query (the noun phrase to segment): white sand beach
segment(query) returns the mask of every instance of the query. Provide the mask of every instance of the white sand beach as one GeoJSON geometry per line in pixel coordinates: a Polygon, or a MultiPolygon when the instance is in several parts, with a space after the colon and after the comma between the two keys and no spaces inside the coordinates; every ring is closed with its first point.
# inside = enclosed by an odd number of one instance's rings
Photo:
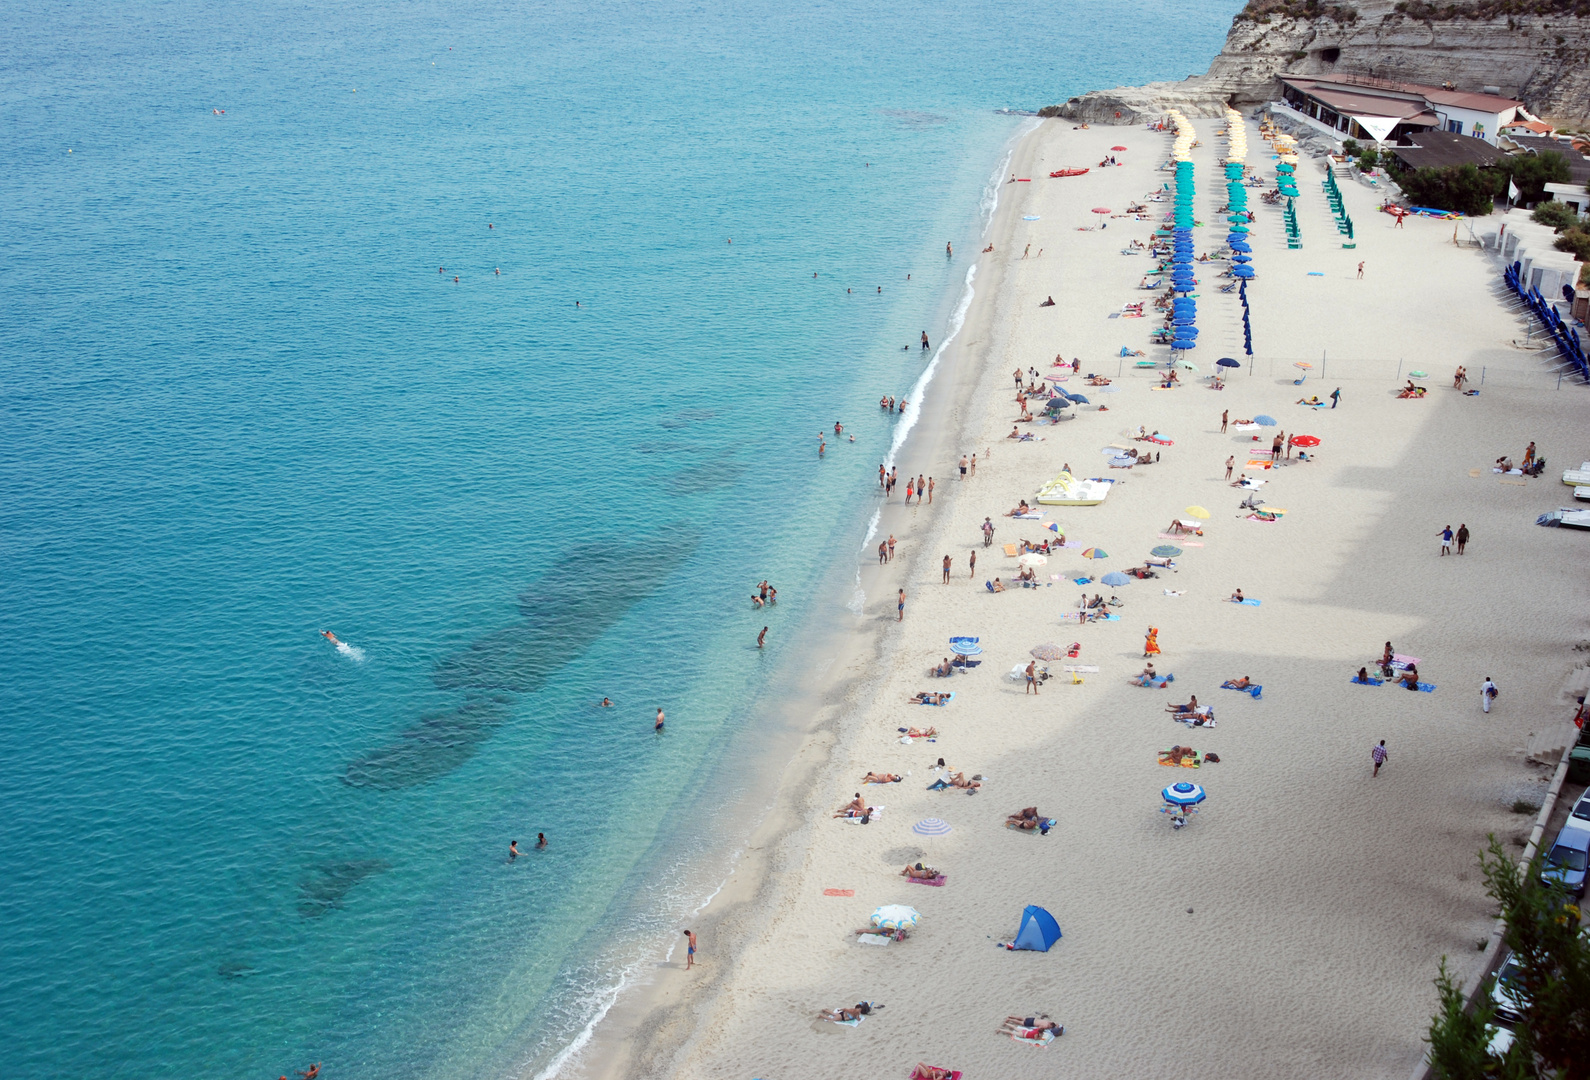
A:
{"type": "MultiPolygon", "coordinates": [[[[1397,230],[1372,189],[1341,179],[1358,246],[1344,250],[1310,159],[1299,164],[1301,250],[1287,250],[1278,208],[1253,199],[1252,359],[1243,353],[1239,303],[1211,263],[1198,292],[1198,372],[1168,391],[1119,351],[1140,348],[1163,369],[1168,350],[1146,344],[1158,320],[1109,317],[1156,294],[1135,287],[1153,263],[1121,249],[1149,237],[1171,204],[1148,203],[1153,222],[1120,215],[1166,181],[1170,133],[1047,122],[1021,144],[991,229],[973,310],[898,464],[902,480],[879,521],[900,552],[887,567],[862,562],[863,614],[833,613],[854,639],[844,698],[818,716],[734,882],[701,917],[699,966],[687,974],[678,954],[622,1029],[623,1053],[587,1061],[586,1071],[693,1078],[905,1077],[919,1060],[981,1077],[1409,1077],[1421,1058],[1439,957],[1470,975],[1492,924],[1475,857],[1490,832],[1511,841],[1533,822],[1510,804],[1539,793],[1549,772],[1525,757],[1532,737],[1566,715],[1561,689],[1586,630],[1585,535],[1535,526],[1535,515],[1571,500],[1559,473],[1590,457],[1586,388],[1557,380],[1548,356],[1516,346],[1529,328],[1507,305],[1491,257],[1453,242],[1454,223],[1413,219],[1397,230]],[[1013,442],[1013,369],[1050,371],[1057,354],[1082,366],[1062,387],[1089,396],[1076,417],[1013,442]],[[1318,436],[1315,458],[1264,471],[1258,497],[1287,512],[1277,521],[1251,521],[1223,476],[1228,455],[1241,473],[1277,432],[1318,436]],[[1101,506],[1046,508],[1037,522],[1001,516],[1069,463],[1078,475],[1117,481],[1101,506]],[[991,594],[983,583],[1018,572],[1003,543],[1049,538],[1055,521],[1072,543],[1038,569],[1041,587],[991,594]],[[1389,639],[1436,689],[1427,693],[1349,683],[1389,639]],[[869,949],[852,935],[879,904],[911,904],[923,917],[910,940],[869,949]],[[1065,935],[1048,953],[1003,950],[1028,903],[1053,912],[1065,935]],[[1035,697],[1006,675],[1038,645],[1079,642],[1035,697]],[[1115,588],[1070,579],[1130,568],[1166,542],[1182,548],[1175,571],[1115,588]],[[1182,779],[1204,785],[1209,799],[1180,832],[1159,811],[1159,789],[1182,779]],[[1065,1035],[1042,1049],[995,1034],[1005,1016],[1042,1013],[1065,1025],[1065,1035]],[[956,634],[981,638],[981,666],[944,681],[928,677],[956,634]],[[1167,689],[1135,687],[1147,627],[1158,627],[1167,689]],[[1120,597],[1119,620],[1081,626],[1067,618],[1083,593],[1120,597]],[[1538,480],[1493,475],[1497,456],[1520,458],[1531,440],[1550,461],[1538,480]],[[937,759],[984,782],[977,794],[927,791],[937,759]],[[886,1006],[853,1029],[817,1021],[818,1010],[868,1000],[886,1006]],[[1164,711],[1192,695],[1215,709],[1216,727],[1191,731],[1164,711]],[[1159,535],[1192,504],[1211,512],[1196,546],[1159,535]],[[1004,828],[1005,815],[1031,805],[1059,823],[1046,837],[1004,828]],[[1196,770],[1160,766],[1156,754],[1178,743],[1221,758],[1196,770]],[[865,826],[831,819],[858,789],[884,812],[865,826]],[[1110,444],[1157,450],[1154,466],[1108,469],[1110,444]],[[905,475],[937,478],[934,504],[903,506],[905,475]],[[942,888],[909,884],[898,872],[919,859],[948,875],[942,888]],[[1438,533],[1449,524],[1472,532],[1466,554],[1441,557],[1438,533]],[[1276,418],[1259,436],[1219,429],[1222,415],[1276,418]],[[1222,355],[1242,362],[1218,393],[1202,381],[1222,355]],[[936,725],[938,740],[901,744],[900,727],[936,725]],[[1490,675],[1502,689],[1494,710],[1482,714],[1478,687],[1490,675]],[[915,691],[954,691],[945,707],[907,705],[915,691]],[[1341,388],[1339,408],[1312,409],[1296,400],[1341,388]],[[1417,369],[1428,396],[1399,400],[1395,391],[1417,369]],[[904,774],[902,783],[859,788],[869,769],[904,774]],[[925,839],[911,825],[931,815],[953,831],[925,839]],[[1220,686],[1241,675],[1264,687],[1259,699],[1220,686]],[[1466,397],[1451,386],[1460,363],[1481,393],[1466,397]],[[1384,738],[1390,762],[1372,778],[1370,748],[1384,738]],[[976,477],[954,480],[959,455],[976,452],[976,477]],[[1139,426],[1166,434],[1170,446],[1130,441],[1139,426]],[[1050,180],[1048,173],[1074,164],[1088,174],[1050,180]],[[1111,377],[1109,390],[1084,384],[1088,371],[1111,377]],[[984,516],[996,525],[993,547],[982,546],[984,516]],[[1064,665],[1097,666],[1073,684],[1064,665]],[[908,592],[903,622],[896,622],[896,589],[908,592]],[[1120,167],[1095,167],[1116,145],[1120,167]],[[1238,587],[1259,607],[1228,602],[1238,587]]],[[[1197,118],[1198,251],[1221,246],[1223,122],[1197,118]]],[[[1271,149],[1250,124],[1247,162],[1273,182],[1271,149]]]]}

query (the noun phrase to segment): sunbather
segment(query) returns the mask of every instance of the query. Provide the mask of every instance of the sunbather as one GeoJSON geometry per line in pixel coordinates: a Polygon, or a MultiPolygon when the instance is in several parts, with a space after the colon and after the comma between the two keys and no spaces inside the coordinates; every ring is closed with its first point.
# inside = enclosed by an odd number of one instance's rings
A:
{"type": "Polygon", "coordinates": [[[1018,813],[1007,815],[1007,824],[1023,830],[1032,830],[1036,829],[1046,831],[1046,819],[1040,816],[1035,806],[1021,809],[1018,813]]]}
{"type": "Polygon", "coordinates": [[[906,733],[906,738],[934,738],[937,736],[936,727],[931,726],[925,729],[920,729],[914,726],[909,728],[906,733]]]}
{"type": "Polygon", "coordinates": [[[1007,512],[1004,516],[1015,516],[1031,512],[1030,507],[1026,500],[1021,500],[1018,506],[1007,512]]]}
{"type": "Polygon", "coordinates": [[[1193,713],[1199,708],[1196,695],[1192,695],[1188,703],[1182,704],[1168,703],[1166,707],[1166,711],[1178,714],[1186,714],[1193,713]]]}
{"type": "Polygon", "coordinates": [[[1130,681],[1140,686],[1145,686],[1154,681],[1158,681],[1158,676],[1152,663],[1149,663],[1141,673],[1130,681]]]}
{"type": "Polygon", "coordinates": [[[1174,560],[1172,558],[1158,559],[1150,557],[1145,559],[1145,567],[1157,567],[1175,570],[1174,560]]]}
{"type": "Polygon", "coordinates": [[[1227,680],[1222,685],[1223,688],[1227,688],[1243,690],[1248,689],[1252,684],[1250,678],[1246,675],[1237,680],[1227,680]]]}
{"type": "Polygon", "coordinates": [[[1007,1035],[1016,1034],[1023,1038],[1039,1038],[1042,1032],[1053,1031],[1057,1036],[1063,1033],[1063,1026],[1048,1018],[1047,1014],[1025,1017],[1007,1016],[996,1033],[1007,1035]],[[1029,1035],[1024,1032],[1033,1032],[1038,1033],[1029,1035]]]}
{"type": "Polygon", "coordinates": [[[974,780],[967,780],[963,772],[953,772],[947,778],[948,783],[954,787],[971,790],[979,789],[982,786],[980,781],[974,780]]]}
{"type": "Polygon", "coordinates": [[[866,812],[866,802],[858,791],[851,803],[848,803],[832,816],[839,817],[854,816],[854,813],[866,812]]]}
{"type": "Polygon", "coordinates": [[[1166,751],[1161,751],[1158,756],[1161,764],[1180,766],[1187,762],[1197,765],[1197,753],[1192,747],[1176,745],[1166,751]]]}
{"type": "Polygon", "coordinates": [[[917,692],[917,693],[908,699],[909,703],[931,705],[942,705],[949,695],[940,692],[917,692]]]}
{"type": "Polygon", "coordinates": [[[1296,403],[1308,405],[1318,405],[1323,404],[1318,396],[1316,395],[1305,399],[1299,399],[1296,403]]]}
{"type": "Polygon", "coordinates": [[[953,666],[948,657],[945,657],[940,665],[935,666],[933,670],[933,675],[939,677],[947,677],[953,674],[953,666]]]}
{"type": "Polygon", "coordinates": [[[911,1074],[910,1080],[951,1080],[955,1075],[955,1070],[929,1065],[919,1061],[911,1074]]]}
{"type": "Polygon", "coordinates": [[[825,1009],[819,1015],[819,1019],[838,1022],[854,1020],[870,1014],[873,1006],[867,1002],[861,1002],[852,1007],[836,1009],[825,1009]]]}
{"type": "Polygon", "coordinates": [[[925,867],[919,862],[914,865],[908,865],[901,871],[901,875],[916,880],[930,880],[937,877],[939,873],[935,868],[925,867]]]}
{"type": "Polygon", "coordinates": [[[1367,667],[1361,667],[1352,681],[1356,683],[1367,685],[1371,685],[1371,679],[1367,672],[1367,667]]]}
{"type": "Polygon", "coordinates": [[[992,589],[993,592],[1002,592],[1006,590],[1000,578],[996,577],[993,582],[992,589]]]}
{"type": "Polygon", "coordinates": [[[1408,664],[1410,665],[1397,676],[1398,680],[1401,685],[1409,689],[1417,689],[1418,677],[1418,671],[1416,665],[1408,664]]]}
{"type": "Polygon", "coordinates": [[[863,778],[862,782],[872,784],[883,784],[899,782],[903,779],[900,775],[889,773],[883,773],[881,774],[869,771],[863,778]]]}
{"type": "Polygon", "coordinates": [[[1245,599],[1242,591],[1239,587],[1232,595],[1230,598],[1231,602],[1242,603],[1245,599]]]}

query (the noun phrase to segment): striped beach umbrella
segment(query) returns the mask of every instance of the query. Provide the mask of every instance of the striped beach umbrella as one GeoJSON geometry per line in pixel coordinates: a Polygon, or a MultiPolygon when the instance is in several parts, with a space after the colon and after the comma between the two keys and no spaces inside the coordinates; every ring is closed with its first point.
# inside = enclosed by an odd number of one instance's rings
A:
{"type": "Polygon", "coordinates": [[[1184,781],[1167,786],[1162,791],[1162,797],[1165,802],[1178,806],[1191,806],[1202,802],[1206,797],[1205,791],[1199,785],[1184,781]]]}
{"type": "Polygon", "coordinates": [[[1107,552],[1100,548],[1094,547],[1090,547],[1083,551],[1082,557],[1089,559],[1101,559],[1109,557],[1107,552]]]}
{"type": "Polygon", "coordinates": [[[921,916],[915,909],[905,905],[885,905],[877,908],[871,915],[871,921],[874,926],[884,929],[896,930],[916,926],[921,916]]]}
{"type": "Polygon", "coordinates": [[[1151,550],[1151,554],[1156,557],[1167,558],[1171,558],[1183,554],[1183,549],[1169,544],[1157,546],[1151,550]]]}
{"type": "Polygon", "coordinates": [[[918,834],[926,836],[942,836],[950,833],[953,829],[947,822],[935,817],[931,817],[922,820],[913,825],[912,831],[918,834]]]}

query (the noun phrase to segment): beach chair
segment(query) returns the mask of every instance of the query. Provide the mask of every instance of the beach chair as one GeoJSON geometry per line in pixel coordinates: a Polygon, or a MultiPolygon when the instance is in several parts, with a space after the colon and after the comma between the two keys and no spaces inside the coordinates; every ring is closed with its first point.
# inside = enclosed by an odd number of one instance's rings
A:
{"type": "Polygon", "coordinates": [[[1018,545],[1013,543],[1003,545],[1004,553],[1010,557],[1017,557],[1018,553],[1018,545]]]}

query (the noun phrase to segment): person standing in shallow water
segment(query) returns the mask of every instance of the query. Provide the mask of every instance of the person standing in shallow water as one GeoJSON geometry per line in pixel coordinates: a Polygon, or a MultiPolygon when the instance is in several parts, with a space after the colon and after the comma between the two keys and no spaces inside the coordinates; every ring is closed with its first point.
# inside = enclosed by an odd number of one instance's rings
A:
{"type": "Polygon", "coordinates": [[[658,707],[655,721],[654,730],[659,732],[663,730],[664,726],[665,718],[664,710],[660,707],[658,707]]]}
{"type": "Polygon", "coordinates": [[[927,350],[930,348],[927,332],[924,330],[921,334],[921,350],[927,350]]]}
{"type": "Polygon", "coordinates": [[[688,929],[686,929],[682,932],[687,940],[687,971],[693,967],[694,960],[697,950],[697,937],[695,933],[688,929]]]}
{"type": "Polygon", "coordinates": [[[759,635],[757,641],[757,646],[759,649],[764,648],[765,638],[769,628],[764,626],[759,635]]]}

